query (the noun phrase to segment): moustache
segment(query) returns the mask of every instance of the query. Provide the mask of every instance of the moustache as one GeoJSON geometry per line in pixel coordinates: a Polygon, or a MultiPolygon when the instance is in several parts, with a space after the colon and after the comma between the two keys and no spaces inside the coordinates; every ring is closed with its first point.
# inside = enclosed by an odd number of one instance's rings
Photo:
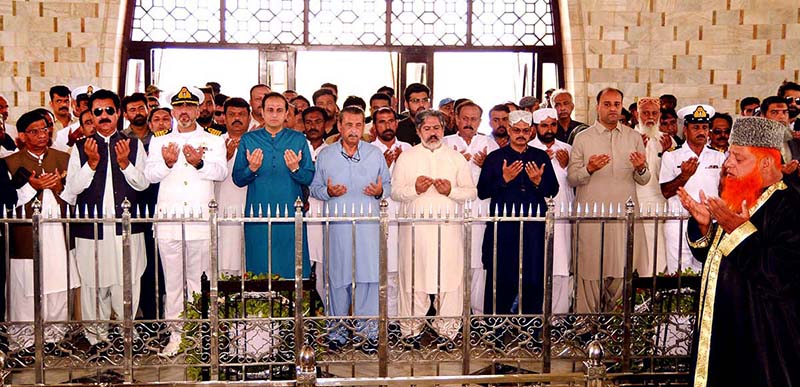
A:
{"type": "Polygon", "coordinates": [[[68,107],[61,107],[57,110],[62,111],[67,111],[68,109],[68,107]]]}
{"type": "Polygon", "coordinates": [[[515,138],[514,141],[525,141],[526,139],[526,138],[522,136],[519,136],[515,138]]]}
{"type": "Polygon", "coordinates": [[[470,126],[465,126],[461,129],[465,129],[474,130],[474,128],[470,126]]]}
{"type": "Polygon", "coordinates": [[[243,125],[243,122],[239,120],[235,120],[231,123],[232,127],[234,125],[243,125]]]}
{"type": "Polygon", "coordinates": [[[428,141],[439,141],[439,137],[435,135],[431,135],[428,139],[428,141]]]}
{"type": "Polygon", "coordinates": [[[103,118],[98,121],[99,124],[107,123],[111,123],[111,120],[107,118],[103,118]]]}

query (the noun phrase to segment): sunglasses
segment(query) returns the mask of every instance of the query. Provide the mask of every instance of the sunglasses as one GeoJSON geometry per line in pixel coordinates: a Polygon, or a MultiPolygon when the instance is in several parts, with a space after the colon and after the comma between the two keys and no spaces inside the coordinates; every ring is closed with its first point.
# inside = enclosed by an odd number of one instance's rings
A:
{"type": "Polygon", "coordinates": [[[712,130],[712,133],[716,135],[727,134],[729,135],[731,132],[731,130],[723,130],[715,129],[717,130],[712,130]]]}
{"type": "Polygon", "coordinates": [[[785,100],[787,104],[791,104],[793,102],[798,105],[800,105],[800,97],[795,98],[791,97],[786,97],[785,100]]]}
{"type": "Polygon", "coordinates": [[[225,113],[221,111],[215,111],[214,114],[216,116],[221,116],[225,113]]]}
{"type": "Polygon", "coordinates": [[[113,115],[116,113],[116,109],[114,107],[108,106],[109,107],[101,108],[95,108],[92,112],[95,117],[100,117],[104,111],[108,115],[113,115]]]}

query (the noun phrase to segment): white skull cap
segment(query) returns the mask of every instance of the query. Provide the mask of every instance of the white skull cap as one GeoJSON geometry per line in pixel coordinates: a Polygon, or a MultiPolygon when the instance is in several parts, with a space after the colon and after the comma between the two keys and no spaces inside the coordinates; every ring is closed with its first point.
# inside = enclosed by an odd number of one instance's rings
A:
{"type": "Polygon", "coordinates": [[[552,108],[543,108],[537,110],[533,112],[533,123],[538,125],[539,123],[548,118],[557,119],[557,111],[552,108]]]}
{"type": "Polygon", "coordinates": [[[509,112],[509,121],[511,125],[513,125],[523,120],[526,124],[531,125],[532,119],[532,115],[530,112],[523,110],[517,110],[509,112]]]}

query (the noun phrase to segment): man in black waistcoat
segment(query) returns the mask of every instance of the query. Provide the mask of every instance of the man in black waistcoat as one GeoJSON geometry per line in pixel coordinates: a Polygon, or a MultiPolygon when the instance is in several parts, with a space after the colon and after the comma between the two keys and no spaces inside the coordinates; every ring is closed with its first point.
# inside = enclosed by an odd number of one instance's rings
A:
{"type": "MultiPolygon", "coordinates": [[[[143,205],[140,192],[149,186],[143,172],[146,153],[140,140],[130,138],[117,131],[117,124],[120,114],[120,98],[109,90],[98,90],[90,96],[89,107],[94,117],[96,133],[77,142],[70,157],[67,182],[62,198],[76,205],[79,216],[94,218],[106,217],[120,218],[123,212],[122,205],[126,199],[130,202],[134,219],[140,214],[136,209],[143,205]]],[[[99,223],[96,231],[92,222],[72,226],[75,243],[76,260],[82,283],[81,307],[84,320],[110,320],[114,311],[118,319],[124,318],[123,295],[122,227],[120,223],[99,223]]],[[[146,225],[133,223],[131,237],[131,247],[132,317],[138,309],[140,279],[145,267],[145,242],[143,234],[146,225]]],[[[86,326],[87,338],[92,345],[107,346],[107,330],[103,325],[91,324],[86,326]]]]}

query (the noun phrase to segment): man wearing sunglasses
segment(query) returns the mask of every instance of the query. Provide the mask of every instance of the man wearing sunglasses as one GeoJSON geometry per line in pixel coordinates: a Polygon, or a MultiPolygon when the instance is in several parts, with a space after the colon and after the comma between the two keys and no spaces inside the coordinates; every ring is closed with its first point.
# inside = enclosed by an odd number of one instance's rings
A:
{"type": "MultiPolygon", "coordinates": [[[[790,127],[795,131],[800,131],[800,124],[797,119],[800,114],[800,85],[794,82],[784,81],[778,89],[778,96],[785,100],[788,108],[788,112],[790,127]]],[[[800,136],[795,136],[796,139],[800,136]]]]}
{"type": "MultiPolygon", "coordinates": [[[[223,138],[206,132],[196,121],[205,98],[204,93],[193,87],[183,86],[169,97],[173,117],[177,122],[176,130],[153,138],[144,173],[151,184],[160,183],[156,210],[158,215],[175,213],[180,217],[198,213],[207,214],[208,204],[214,197],[214,182],[225,180],[228,170],[226,160],[226,147],[223,138]]],[[[157,241],[164,267],[166,292],[165,317],[172,320],[179,319],[184,309],[184,296],[191,298],[193,292],[200,292],[200,280],[203,272],[209,273],[210,259],[209,243],[210,233],[206,224],[156,223],[157,241]],[[184,266],[187,275],[184,279],[184,266]]],[[[169,357],[176,355],[181,341],[181,325],[172,325],[169,342],[159,354],[169,357]]]]}
{"type": "MultiPolygon", "coordinates": [[[[48,147],[51,130],[41,113],[32,111],[22,115],[17,122],[21,147],[20,151],[5,158],[12,187],[16,189],[18,200],[14,206],[17,216],[31,217],[33,201],[40,200],[44,215],[51,211],[64,217],[66,206],[58,195],[63,191],[69,155],[48,147]]],[[[67,290],[78,286],[77,273],[72,273],[72,281],[68,283],[68,252],[63,225],[58,223],[48,223],[40,226],[41,238],[47,242],[42,245],[41,255],[44,272],[43,290],[44,320],[49,321],[63,321],[68,319],[67,290]]],[[[10,267],[8,287],[9,291],[9,320],[17,322],[32,322],[34,318],[34,296],[33,273],[32,227],[28,224],[12,224],[9,231],[10,243],[9,249],[10,267]]],[[[23,326],[15,329],[9,328],[10,337],[15,337],[11,344],[11,349],[21,349],[20,357],[32,356],[33,337],[23,326]]],[[[49,326],[45,328],[46,353],[59,354],[55,344],[65,335],[63,327],[49,326]]]]}
{"type": "MultiPolygon", "coordinates": [[[[149,186],[143,172],[146,154],[139,139],[133,139],[118,131],[117,126],[120,115],[120,100],[117,94],[108,90],[96,90],[89,99],[89,108],[94,118],[95,134],[76,142],[70,156],[66,186],[61,196],[65,201],[76,205],[78,216],[92,218],[112,217],[120,218],[123,212],[122,205],[127,200],[131,205],[131,215],[136,218],[142,205],[141,192],[149,186]]],[[[140,279],[146,265],[144,232],[146,225],[133,223],[130,239],[131,255],[131,274],[133,301],[130,310],[123,310],[123,285],[122,228],[120,223],[100,223],[95,233],[95,223],[84,223],[72,225],[77,265],[81,280],[81,309],[84,320],[110,320],[113,312],[120,320],[128,313],[134,316],[138,308],[140,279]]],[[[86,336],[95,353],[109,348],[120,348],[121,342],[110,344],[107,329],[104,325],[86,326],[86,336]]]]}

